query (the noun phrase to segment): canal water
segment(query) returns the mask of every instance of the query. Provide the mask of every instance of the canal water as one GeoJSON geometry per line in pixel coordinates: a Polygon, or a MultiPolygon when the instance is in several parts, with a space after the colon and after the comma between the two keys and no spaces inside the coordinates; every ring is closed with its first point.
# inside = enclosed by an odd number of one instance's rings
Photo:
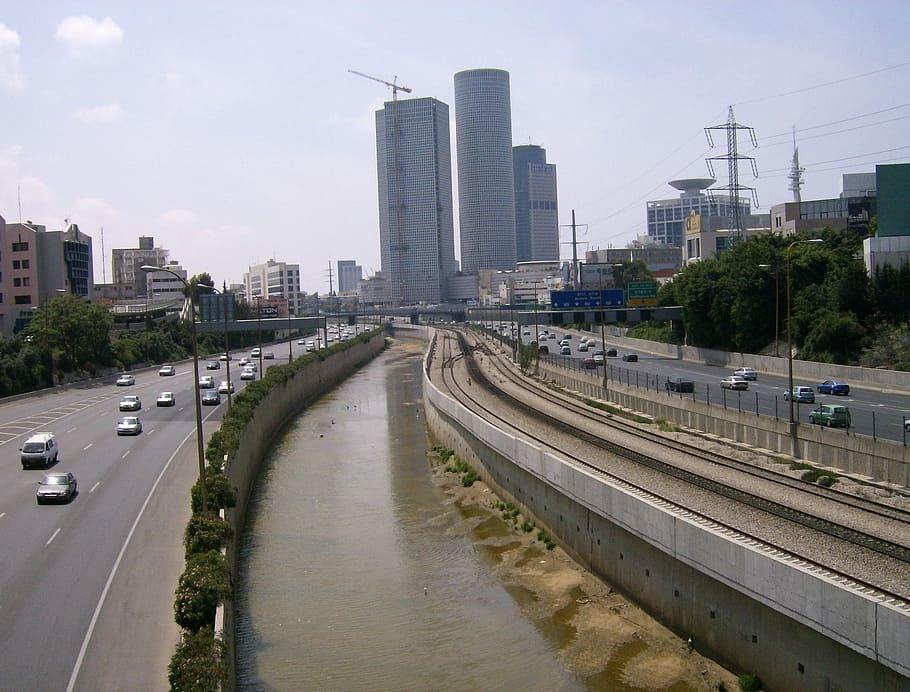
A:
{"type": "Polygon", "coordinates": [[[314,404],[287,428],[264,463],[250,506],[237,579],[237,619],[238,683],[241,689],[285,690],[496,689],[561,690],[584,689],[584,684],[563,670],[554,641],[521,614],[520,601],[496,579],[490,554],[476,547],[458,526],[462,518],[432,479],[427,460],[427,440],[421,400],[421,363],[423,344],[403,340],[314,404]]]}

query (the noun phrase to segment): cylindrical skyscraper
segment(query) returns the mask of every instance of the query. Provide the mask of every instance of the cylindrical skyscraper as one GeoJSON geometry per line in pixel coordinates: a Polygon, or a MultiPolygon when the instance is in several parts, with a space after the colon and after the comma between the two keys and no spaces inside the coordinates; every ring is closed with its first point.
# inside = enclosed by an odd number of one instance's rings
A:
{"type": "Polygon", "coordinates": [[[483,269],[514,270],[517,258],[515,224],[509,72],[497,69],[476,69],[457,72],[454,79],[455,93],[456,139],[461,251],[461,270],[468,272],[483,269]]]}

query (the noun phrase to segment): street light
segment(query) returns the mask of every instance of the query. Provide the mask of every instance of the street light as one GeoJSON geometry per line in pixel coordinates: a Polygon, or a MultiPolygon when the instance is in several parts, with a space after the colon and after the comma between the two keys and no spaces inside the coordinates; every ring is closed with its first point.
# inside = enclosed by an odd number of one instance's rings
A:
{"type": "Polygon", "coordinates": [[[166,272],[180,280],[186,288],[189,296],[191,313],[190,318],[194,371],[194,390],[198,465],[202,512],[207,512],[207,491],[205,475],[205,464],[199,382],[198,351],[195,318],[195,302],[192,288],[186,280],[174,271],[166,268],[149,265],[140,266],[141,271],[148,273],[153,272],[166,272]]]}
{"type": "MultiPolygon", "coordinates": [[[[774,333],[775,339],[775,357],[779,357],[779,268],[774,268],[775,288],[775,329],[774,333]]],[[[759,268],[771,269],[773,265],[767,264],[758,264],[759,268]]]]}
{"type": "MultiPolygon", "coordinates": [[[[230,374],[230,352],[228,331],[227,308],[226,298],[222,300],[223,314],[224,338],[226,362],[228,409],[230,410],[232,406],[231,381],[230,374]]],[[[210,291],[223,297],[227,295],[226,291],[220,291],[213,287],[209,287],[210,291]]]]}
{"type": "Polygon", "coordinates": [[[791,304],[792,300],[791,289],[790,254],[793,246],[803,243],[821,243],[825,241],[820,238],[813,238],[794,241],[788,246],[786,255],[787,273],[787,338],[788,380],[789,422],[789,432],[791,440],[791,452],[794,457],[799,457],[796,421],[794,417],[793,374],[793,369],[791,315],[791,304]]]}

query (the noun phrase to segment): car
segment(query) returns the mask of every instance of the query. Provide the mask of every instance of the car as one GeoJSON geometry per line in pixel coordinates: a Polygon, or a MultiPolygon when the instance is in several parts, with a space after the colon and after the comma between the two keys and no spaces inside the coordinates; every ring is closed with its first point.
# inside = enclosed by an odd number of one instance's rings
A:
{"type": "MultiPolygon", "coordinates": [[[[815,393],[810,386],[794,386],[792,392],[792,396],[793,400],[799,403],[815,403],[815,393]]],[[[783,397],[785,401],[789,401],[791,392],[788,390],[784,390],[783,397]]]]}
{"type": "Polygon", "coordinates": [[[589,369],[597,369],[597,363],[593,357],[588,357],[583,360],[583,364],[584,368],[589,369]]]}
{"type": "Polygon", "coordinates": [[[559,342],[560,347],[570,347],[570,342],[566,339],[564,339],[559,342]]]}
{"type": "Polygon", "coordinates": [[[118,421],[116,428],[117,435],[139,435],[142,431],[142,427],[140,419],[136,416],[129,416],[123,417],[118,421]]]}
{"type": "Polygon", "coordinates": [[[694,392],[694,381],[678,376],[669,378],[665,385],[666,390],[669,391],[684,393],[689,393],[694,392]]]}
{"type": "Polygon", "coordinates": [[[141,399],[135,395],[125,395],[119,403],[119,409],[121,412],[128,411],[137,411],[141,409],[141,399]]]}
{"type": "Polygon", "coordinates": [[[224,353],[219,356],[219,361],[229,361],[233,358],[228,353],[224,353]]]}
{"type": "Polygon", "coordinates": [[[211,389],[215,387],[214,377],[210,376],[206,375],[199,378],[198,385],[200,389],[211,389]]]}
{"type": "Polygon", "coordinates": [[[36,497],[36,501],[38,505],[44,504],[48,502],[61,502],[69,503],[77,492],[77,482],[74,474],[70,472],[64,473],[55,473],[47,474],[37,483],[36,497]]]}
{"type": "Polygon", "coordinates": [[[608,348],[606,352],[606,356],[609,357],[617,357],[618,354],[616,349],[614,348],[608,348]]]}
{"type": "Polygon", "coordinates": [[[748,381],[739,376],[732,375],[721,380],[720,385],[722,389],[741,390],[748,390],[748,381]]]}
{"type": "Polygon", "coordinates": [[[571,354],[571,348],[567,345],[563,345],[560,350],[560,354],[566,356],[570,356],[571,354]]]}
{"type": "Polygon", "coordinates": [[[170,364],[164,364],[159,370],[159,376],[173,376],[176,374],[176,370],[174,366],[170,364]]]}
{"type": "Polygon", "coordinates": [[[173,392],[166,391],[159,394],[156,400],[156,405],[159,407],[167,407],[175,405],[175,397],[173,392]]]}
{"type": "Polygon", "coordinates": [[[548,354],[549,354],[549,347],[546,345],[540,345],[538,349],[539,353],[548,354]]]}
{"type": "Polygon", "coordinates": [[[59,450],[58,441],[52,432],[40,432],[29,437],[20,449],[20,460],[23,469],[39,466],[46,468],[58,461],[59,450]]]}
{"type": "Polygon", "coordinates": [[[250,354],[252,358],[256,358],[260,357],[261,351],[260,347],[256,347],[252,349],[251,354],[250,354]]]}
{"type": "Polygon", "coordinates": [[[828,379],[816,386],[816,391],[821,394],[840,395],[846,396],[850,394],[850,388],[848,384],[837,381],[836,380],[828,379]]]}
{"type": "Polygon", "coordinates": [[[599,350],[594,352],[593,359],[597,365],[603,365],[605,362],[605,356],[603,350],[599,350]]]}
{"type": "Polygon", "coordinates": [[[206,363],[206,370],[220,370],[220,362],[217,360],[213,360],[206,363]]]}
{"type": "Polygon", "coordinates": [[[733,372],[733,375],[739,376],[746,380],[753,381],[757,380],[758,375],[756,369],[749,367],[741,367],[733,372]]]}
{"type": "Polygon", "coordinates": [[[203,392],[201,400],[202,405],[219,405],[221,402],[221,397],[219,393],[214,390],[203,392]]]}
{"type": "Polygon", "coordinates": [[[241,373],[240,378],[242,381],[255,380],[256,378],[256,374],[254,370],[250,369],[244,369],[241,373]]]}
{"type": "Polygon", "coordinates": [[[565,333],[564,339],[569,340],[573,339],[572,338],[572,335],[567,333],[566,335],[565,333]]]}
{"type": "Polygon", "coordinates": [[[248,365],[252,361],[246,357],[242,357],[239,361],[239,365],[240,367],[244,367],[248,365]]]}
{"type": "Polygon", "coordinates": [[[633,353],[626,353],[622,355],[622,360],[626,362],[638,362],[638,355],[633,353]]]}
{"type": "Polygon", "coordinates": [[[258,372],[258,366],[256,362],[255,361],[251,361],[246,364],[243,369],[247,370],[251,370],[254,372],[258,372]]]}
{"type": "Polygon", "coordinates": [[[307,352],[314,350],[315,346],[315,344],[313,340],[308,340],[306,343],[306,348],[307,352]]]}
{"type": "Polygon", "coordinates": [[[910,419],[906,419],[904,422],[904,430],[909,433],[910,433],[910,419]]]}
{"type": "Polygon", "coordinates": [[[135,384],[135,379],[133,375],[127,374],[121,374],[116,381],[116,386],[131,386],[135,384]]]}
{"type": "Polygon", "coordinates": [[[264,353],[263,358],[266,359],[274,359],[275,357],[274,352],[268,351],[264,353]]]}
{"type": "Polygon", "coordinates": [[[300,346],[304,346],[305,344],[305,340],[303,339],[298,339],[297,341],[297,345],[300,346]]]}
{"type": "Polygon", "coordinates": [[[838,405],[822,404],[817,408],[812,410],[809,415],[809,422],[813,424],[817,424],[828,427],[840,427],[849,428],[851,424],[851,415],[849,410],[846,406],[838,405]]]}
{"type": "Polygon", "coordinates": [[[229,385],[226,380],[222,380],[219,384],[218,389],[218,394],[227,394],[230,390],[230,393],[234,393],[235,390],[233,382],[229,385]]]}
{"type": "Polygon", "coordinates": [[[587,342],[582,342],[579,344],[578,351],[581,352],[586,352],[588,351],[588,347],[587,342]]]}

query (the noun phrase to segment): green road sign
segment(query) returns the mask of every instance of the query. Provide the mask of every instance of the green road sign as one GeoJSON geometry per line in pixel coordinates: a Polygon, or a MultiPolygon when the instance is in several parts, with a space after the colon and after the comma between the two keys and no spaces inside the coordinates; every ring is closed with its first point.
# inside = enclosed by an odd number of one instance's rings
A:
{"type": "Polygon", "coordinates": [[[657,303],[657,294],[658,286],[657,282],[651,281],[634,281],[629,283],[627,290],[627,307],[640,307],[655,306],[657,303]]]}

